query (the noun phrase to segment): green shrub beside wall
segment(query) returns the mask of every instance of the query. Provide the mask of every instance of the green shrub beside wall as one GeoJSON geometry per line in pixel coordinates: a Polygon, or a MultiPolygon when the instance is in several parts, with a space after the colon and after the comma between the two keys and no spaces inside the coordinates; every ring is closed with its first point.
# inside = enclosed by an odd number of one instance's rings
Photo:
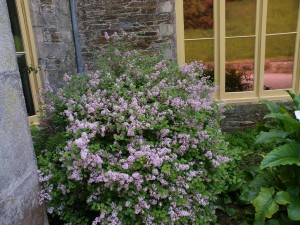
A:
{"type": "MultiPolygon", "coordinates": [[[[59,217],[64,223],[81,224],[157,224],[209,224],[216,221],[216,196],[226,190],[231,183],[226,167],[231,158],[219,126],[224,109],[222,104],[215,101],[213,95],[215,89],[203,75],[203,65],[195,63],[178,68],[177,64],[165,60],[159,55],[146,55],[130,49],[130,45],[116,34],[105,38],[110,42],[100,54],[99,70],[91,74],[70,76],[66,74],[63,79],[68,83],[58,94],[53,94],[50,87],[45,96],[45,114],[41,122],[41,132],[36,137],[40,179],[43,189],[40,194],[40,202],[46,202],[49,213],[59,217]]],[[[124,38],[132,38],[125,34],[124,38]]]]}

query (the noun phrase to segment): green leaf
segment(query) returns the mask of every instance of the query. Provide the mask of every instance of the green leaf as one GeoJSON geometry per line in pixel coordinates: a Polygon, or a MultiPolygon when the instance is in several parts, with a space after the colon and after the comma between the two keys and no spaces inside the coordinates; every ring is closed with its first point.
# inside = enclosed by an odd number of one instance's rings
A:
{"type": "Polygon", "coordinates": [[[299,196],[296,196],[296,198],[293,198],[291,202],[288,206],[287,208],[288,214],[289,219],[290,219],[294,221],[300,221],[300,201],[299,196]]]}
{"type": "Polygon", "coordinates": [[[265,104],[266,104],[267,107],[271,113],[280,113],[282,111],[282,107],[281,107],[277,104],[276,103],[271,101],[265,100],[266,101],[261,101],[265,104]]]}
{"type": "Polygon", "coordinates": [[[231,208],[227,208],[226,210],[226,214],[230,217],[234,217],[238,215],[239,214],[239,210],[231,208]]]}
{"type": "Polygon", "coordinates": [[[265,222],[263,221],[254,221],[253,225],[265,225],[265,222]]]}
{"type": "Polygon", "coordinates": [[[285,131],[290,132],[295,132],[299,133],[300,127],[300,122],[292,117],[290,114],[284,113],[285,114],[279,113],[272,113],[270,114],[269,114],[264,117],[265,119],[270,118],[276,119],[278,121],[278,125],[280,125],[282,129],[283,127],[285,131]]]}
{"type": "Polygon", "coordinates": [[[297,182],[298,174],[299,170],[295,168],[299,168],[295,165],[287,165],[283,167],[280,167],[280,170],[279,170],[277,175],[281,182],[287,186],[292,185],[297,182]]]}
{"type": "Polygon", "coordinates": [[[249,203],[250,202],[257,197],[258,193],[259,193],[259,189],[257,188],[248,187],[244,189],[241,194],[239,198],[242,201],[246,203],[249,203]]]}
{"type": "Polygon", "coordinates": [[[268,132],[260,132],[260,133],[257,137],[254,144],[269,143],[279,143],[283,142],[286,137],[287,137],[288,133],[282,130],[271,130],[268,132]]]}
{"type": "Polygon", "coordinates": [[[161,172],[165,174],[170,174],[171,170],[171,168],[170,164],[164,164],[161,169],[161,172]]]}
{"type": "Polygon", "coordinates": [[[274,219],[270,220],[269,220],[266,225],[280,225],[279,221],[274,219]]]}
{"type": "Polygon", "coordinates": [[[263,171],[265,172],[261,172],[254,177],[253,180],[250,181],[248,185],[255,188],[266,187],[270,187],[268,186],[272,185],[272,181],[274,180],[274,177],[272,173],[268,171],[263,171]]]}
{"type": "Polygon", "coordinates": [[[250,225],[247,221],[243,221],[240,225],[250,225]]]}
{"type": "Polygon", "coordinates": [[[252,202],[253,206],[254,205],[256,213],[255,214],[255,220],[259,221],[263,221],[266,218],[271,218],[275,212],[276,213],[279,209],[279,207],[276,203],[273,197],[275,190],[274,192],[274,188],[261,188],[261,190],[259,194],[252,202]]]}
{"type": "Polygon", "coordinates": [[[291,221],[285,214],[281,214],[279,219],[280,225],[299,225],[299,223],[294,221],[291,221]]]}
{"type": "Polygon", "coordinates": [[[252,180],[248,182],[248,184],[243,187],[242,190],[240,197],[240,200],[246,203],[251,201],[258,196],[259,193],[261,188],[263,187],[267,188],[273,185],[274,181],[274,177],[273,174],[268,171],[264,171],[256,175],[252,180]]]}
{"type": "Polygon", "coordinates": [[[299,187],[295,186],[290,186],[287,188],[287,192],[291,195],[289,196],[298,196],[300,192],[299,189],[299,187]]]}
{"type": "Polygon", "coordinates": [[[276,193],[275,200],[277,204],[284,205],[291,202],[289,193],[284,191],[280,191],[276,193]]]}
{"type": "Polygon", "coordinates": [[[261,163],[260,168],[263,169],[269,167],[279,166],[284,165],[291,165],[296,164],[294,165],[300,166],[300,144],[294,143],[290,143],[276,148],[265,156],[261,163]]]}
{"type": "Polygon", "coordinates": [[[299,191],[299,187],[295,187],[295,186],[293,187],[289,187],[287,190],[287,191],[290,195],[291,202],[288,206],[287,208],[288,214],[288,218],[291,220],[296,221],[300,221],[300,206],[299,191]]]}
{"type": "Polygon", "coordinates": [[[294,93],[289,90],[286,90],[286,91],[291,97],[293,101],[296,108],[299,109],[300,109],[300,96],[294,93]]]}

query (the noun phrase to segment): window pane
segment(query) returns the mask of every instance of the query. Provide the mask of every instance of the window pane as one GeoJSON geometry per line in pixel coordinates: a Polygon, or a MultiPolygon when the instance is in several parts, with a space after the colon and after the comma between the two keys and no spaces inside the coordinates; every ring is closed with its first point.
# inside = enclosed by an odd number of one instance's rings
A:
{"type": "Polygon", "coordinates": [[[22,40],[21,33],[19,25],[18,17],[16,9],[15,1],[13,0],[7,0],[7,2],[9,13],[11,25],[11,27],[14,39],[15,47],[17,52],[24,52],[24,48],[22,40]]]}
{"type": "Polygon", "coordinates": [[[209,37],[212,38],[213,36],[213,0],[185,0],[183,1],[184,11],[184,23],[185,35],[185,39],[194,38],[205,38],[209,37]]]}
{"type": "Polygon", "coordinates": [[[34,106],[31,89],[30,85],[29,74],[27,67],[26,62],[25,54],[17,54],[17,60],[22,84],[23,92],[25,100],[26,107],[28,115],[29,116],[35,115],[35,111],[34,106]]]}
{"type": "Polygon", "coordinates": [[[226,0],[226,35],[227,37],[234,36],[242,36],[253,35],[255,34],[256,12],[256,0],[238,0],[240,1],[232,0],[226,0]]]}
{"type": "Polygon", "coordinates": [[[27,68],[25,54],[17,54],[17,60],[22,84],[23,92],[25,100],[26,107],[28,115],[29,116],[35,115],[35,111],[34,106],[31,89],[30,84],[28,69],[27,68]]]}
{"type": "Polygon", "coordinates": [[[184,27],[185,49],[185,61],[188,63],[192,61],[201,61],[205,64],[206,68],[204,72],[210,79],[212,82],[214,79],[214,38],[213,5],[213,0],[183,0],[184,12],[184,27]],[[193,40],[187,40],[189,39],[195,39],[193,40]]]}
{"type": "Polygon", "coordinates": [[[255,44],[255,38],[233,38],[229,39],[226,39],[226,64],[225,91],[229,92],[253,91],[254,77],[254,66],[255,44]]]}
{"type": "Polygon", "coordinates": [[[266,55],[265,64],[264,85],[264,90],[284,89],[292,87],[292,81],[293,65],[295,46],[296,34],[288,34],[290,35],[285,35],[267,36],[266,41],[266,55]]]}
{"type": "Polygon", "coordinates": [[[299,0],[269,0],[268,3],[267,25],[267,32],[268,34],[275,33],[292,32],[296,31],[298,14],[299,0]]]}
{"type": "Polygon", "coordinates": [[[187,63],[193,61],[197,60],[198,61],[202,61],[208,63],[210,63],[214,61],[214,40],[199,40],[195,41],[185,41],[185,58],[187,63]]]}

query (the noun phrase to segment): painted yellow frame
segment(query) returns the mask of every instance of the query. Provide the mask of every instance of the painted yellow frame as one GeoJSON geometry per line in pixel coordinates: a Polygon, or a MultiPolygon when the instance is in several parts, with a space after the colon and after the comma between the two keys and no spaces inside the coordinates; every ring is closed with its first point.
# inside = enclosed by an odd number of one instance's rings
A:
{"type": "MultiPolygon", "coordinates": [[[[33,34],[32,25],[31,23],[29,9],[27,0],[15,0],[17,8],[18,15],[21,31],[24,47],[26,59],[27,64],[35,68],[39,67],[38,66],[38,61],[36,53],[35,44],[33,34]]],[[[30,83],[32,94],[36,115],[28,117],[29,121],[29,123],[37,123],[38,121],[38,112],[40,109],[40,104],[39,97],[41,94],[41,79],[40,72],[35,72],[37,73],[32,72],[29,76],[30,76],[30,83]]]]}
{"type": "MultiPolygon", "coordinates": [[[[225,76],[222,76],[225,72],[225,4],[226,0],[213,0],[214,6],[214,54],[215,76],[215,84],[220,87],[218,92],[216,94],[216,99],[224,100],[230,103],[247,102],[259,101],[263,99],[278,100],[288,99],[289,98],[287,94],[284,90],[263,90],[264,79],[258,74],[264,74],[266,36],[266,26],[267,14],[268,0],[257,0],[256,18],[255,45],[255,54],[254,61],[255,65],[254,78],[254,91],[248,92],[234,92],[236,93],[225,92],[225,76]]],[[[176,0],[176,18],[177,40],[177,56],[178,64],[181,65],[185,63],[184,23],[183,10],[183,0],[176,0]]],[[[296,39],[294,59],[293,78],[291,90],[297,93],[300,93],[300,43],[300,6],[298,12],[298,19],[296,35],[296,39]]]]}

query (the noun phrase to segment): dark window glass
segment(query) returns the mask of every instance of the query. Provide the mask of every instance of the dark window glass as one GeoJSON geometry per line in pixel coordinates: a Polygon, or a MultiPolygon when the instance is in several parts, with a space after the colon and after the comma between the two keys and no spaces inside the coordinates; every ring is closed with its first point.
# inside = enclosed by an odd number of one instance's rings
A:
{"type": "Polygon", "coordinates": [[[35,115],[35,111],[34,106],[31,89],[30,86],[29,74],[26,59],[26,54],[25,52],[21,34],[21,31],[19,23],[18,18],[15,1],[13,0],[7,0],[7,3],[9,14],[14,42],[16,50],[17,58],[18,65],[21,78],[23,91],[25,99],[26,107],[28,115],[29,116],[35,115]]]}
{"type": "Polygon", "coordinates": [[[29,116],[35,115],[34,105],[30,85],[29,75],[27,67],[26,62],[25,54],[17,54],[17,58],[21,79],[23,90],[23,92],[25,100],[27,112],[29,116]]]}

